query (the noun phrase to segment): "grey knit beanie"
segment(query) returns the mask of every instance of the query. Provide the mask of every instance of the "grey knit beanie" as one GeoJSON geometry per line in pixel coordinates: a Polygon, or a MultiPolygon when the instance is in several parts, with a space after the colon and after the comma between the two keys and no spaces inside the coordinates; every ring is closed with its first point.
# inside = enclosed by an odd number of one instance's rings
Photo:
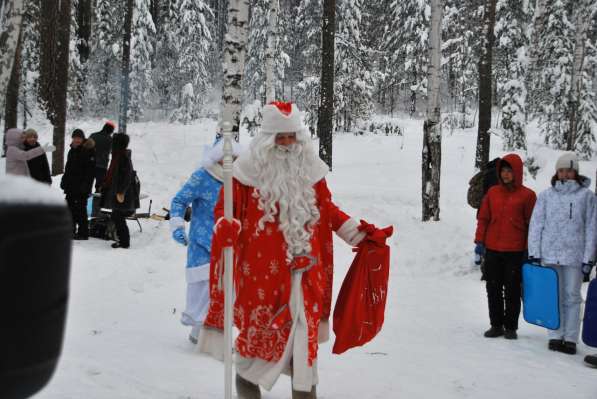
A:
{"type": "Polygon", "coordinates": [[[566,152],[559,157],[556,163],[556,171],[560,169],[573,169],[579,172],[579,162],[577,157],[575,153],[571,152],[566,152]]]}

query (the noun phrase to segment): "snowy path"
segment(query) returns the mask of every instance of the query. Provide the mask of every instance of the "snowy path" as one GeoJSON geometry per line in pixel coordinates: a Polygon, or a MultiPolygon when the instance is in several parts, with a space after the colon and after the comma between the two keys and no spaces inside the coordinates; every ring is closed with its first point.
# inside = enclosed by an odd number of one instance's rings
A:
{"type": "MultiPolygon", "coordinates": [[[[397,234],[392,240],[393,257],[385,326],[379,336],[368,345],[341,356],[331,356],[331,342],[320,347],[320,384],[317,389],[321,399],[342,398],[421,398],[546,399],[557,398],[590,399],[597,397],[597,371],[584,367],[582,357],[592,349],[580,345],[580,355],[570,356],[548,352],[545,332],[520,320],[519,341],[487,340],[481,335],[488,326],[485,292],[476,269],[471,264],[474,211],[466,205],[466,187],[472,171],[475,136],[470,131],[444,135],[441,223],[420,224],[420,170],[421,122],[400,121],[407,133],[400,151],[401,138],[345,135],[335,138],[334,172],[328,179],[336,203],[351,215],[379,225],[395,224],[397,234]]],[[[132,244],[131,250],[112,250],[105,241],[74,242],[70,308],[64,354],[54,379],[38,399],[118,399],[123,398],[197,399],[222,397],[223,368],[217,362],[194,353],[179,319],[184,301],[184,249],[171,241],[167,224],[146,219],[142,234],[131,222],[132,244]]],[[[151,195],[155,212],[167,203],[199,161],[203,144],[211,142],[213,122],[188,127],[159,124],[136,124],[129,126],[135,165],[142,181],[142,191],[151,195]]],[[[546,186],[554,160],[554,151],[532,144],[540,166],[547,165],[530,187],[540,189],[546,186]]],[[[354,254],[343,242],[336,241],[336,290],[354,254]]],[[[265,399],[290,398],[290,379],[283,377],[265,399]]],[[[580,167],[594,172],[595,162],[580,167]]],[[[96,125],[82,123],[84,128],[96,125]]]]}

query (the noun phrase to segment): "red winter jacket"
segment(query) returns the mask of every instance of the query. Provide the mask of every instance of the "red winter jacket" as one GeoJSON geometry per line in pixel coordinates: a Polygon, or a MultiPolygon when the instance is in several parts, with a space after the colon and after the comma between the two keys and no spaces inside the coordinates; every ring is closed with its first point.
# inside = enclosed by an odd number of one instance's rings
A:
{"type": "Polygon", "coordinates": [[[536,200],[536,196],[534,192],[522,184],[523,176],[523,163],[520,157],[514,153],[505,156],[498,162],[497,169],[499,184],[491,187],[483,199],[477,218],[477,226],[475,238],[475,242],[484,243],[486,248],[494,251],[507,252],[517,252],[526,250],[529,223],[536,200]],[[508,188],[501,181],[499,175],[503,161],[507,162],[512,167],[514,178],[513,187],[508,188]]]}

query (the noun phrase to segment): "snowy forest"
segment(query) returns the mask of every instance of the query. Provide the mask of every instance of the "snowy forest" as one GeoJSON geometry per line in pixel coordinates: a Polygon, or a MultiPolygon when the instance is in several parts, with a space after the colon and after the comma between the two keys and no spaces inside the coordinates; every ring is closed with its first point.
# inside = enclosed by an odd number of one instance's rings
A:
{"type": "MultiPolygon", "coordinates": [[[[51,117],[53,105],[45,81],[58,70],[44,65],[60,42],[46,25],[53,23],[56,29],[69,25],[67,108],[68,118],[97,117],[115,118],[119,111],[121,91],[123,40],[128,6],[133,6],[130,48],[130,100],[128,116],[133,122],[155,117],[185,124],[213,113],[214,91],[221,91],[221,64],[227,2],[214,0],[69,0],[70,8],[61,15],[50,9],[60,2],[24,1],[22,27],[4,113],[5,127],[26,126],[28,117],[39,108],[51,117]]],[[[597,117],[595,93],[597,86],[597,5],[591,0],[444,0],[441,28],[441,88],[442,120],[445,128],[472,127],[478,118],[480,60],[485,48],[486,14],[492,14],[491,102],[498,119],[491,127],[503,136],[508,149],[525,149],[525,125],[531,119],[538,118],[546,141],[556,148],[570,147],[588,158],[593,154],[595,140],[593,123],[597,117]],[[573,143],[567,143],[571,129],[575,129],[573,143]]],[[[364,127],[374,113],[405,113],[413,118],[422,117],[426,106],[428,85],[430,2],[422,0],[383,0],[371,2],[360,0],[336,0],[334,93],[334,131],[354,131],[364,127]]],[[[247,54],[242,95],[243,110],[266,102],[265,61],[268,37],[275,37],[275,85],[277,98],[293,101],[306,111],[309,125],[316,134],[320,90],[322,0],[280,0],[276,31],[271,33],[268,21],[271,12],[268,0],[250,0],[247,54]]]]}

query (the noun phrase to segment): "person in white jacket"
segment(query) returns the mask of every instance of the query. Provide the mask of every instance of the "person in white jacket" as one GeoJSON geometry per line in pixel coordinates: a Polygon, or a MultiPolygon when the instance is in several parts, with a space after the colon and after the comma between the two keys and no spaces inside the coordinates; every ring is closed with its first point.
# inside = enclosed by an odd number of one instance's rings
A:
{"type": "Polygon", "coordinates": [[[581,287],[584,273],[590,273],[595,258],[597,217],[595,195],[588,189],[591,180],[579,174],[579,163],[576,154],[569,152],[564,154],[556,161],[556,173],[552,178],[551,187],[539,194],[530,222],[528,244],[529,260],[533,263],[540,264],[554,268],[558,275],[560,291],[560,329],[550,330],[548,348],[552,350],[575,355],[580,328],[581,287]]]}

